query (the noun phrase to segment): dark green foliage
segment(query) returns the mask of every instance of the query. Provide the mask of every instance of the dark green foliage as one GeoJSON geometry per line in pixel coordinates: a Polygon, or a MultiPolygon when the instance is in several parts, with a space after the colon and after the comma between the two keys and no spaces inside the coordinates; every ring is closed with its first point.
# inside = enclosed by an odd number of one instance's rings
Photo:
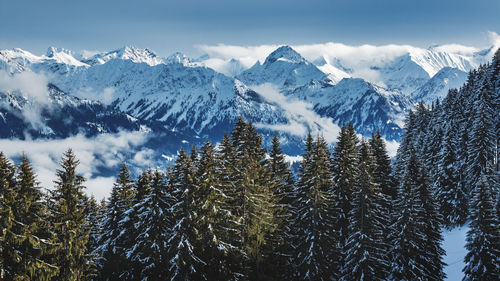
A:
{"type": "MultiPolygon", "coordinates": [[[[358,145],[359,141],[354,130],[353,124],[349,123],[347,126],[343,126],[333,153],[333,157],[331,161],[333,173],[333,192],[335,195],[336,221],[332,224],[338,234],[339,240],[339,248],[344,248],[346,244],[346,239],[350,236],[349,223],[349,214],[354,206],[354,196],[355,186],[359,172],[359,150],[358,145]]],[[[337,257],[339,264],[344,264],[345,262],[342,251],[337,257]]]]}
{"type": "Polygon", "coordinates": [[[374,180],[374,175],[377,169],[376,158],[372,155],[370,146],[366,142],[362,142],[360,151],[359,172],[355,186],[354,197],[354,207],[349,214],[349,223],[350,234],[347,240],[344,251],[346,255],[344,264],[342,270],[341,280],[386,280],[388,272],[388,263],[386,259],[387,248],[385,236],[388,220],[388,215],[385,211],[385,206],[387,206],[386,195],[382,193],[380,187],[374,180]]]}
{"type": "Polygon", "coordinates": [[[169,280],[170,276],[169,259],[169,247],[171,246],[168,241],[174,223],[170,211],[174,202],[167,185],[165,177],[160,171],[154,171],[151,180],[151,192],[141,201],[135,204],[132,210],[137,215],[135,223],[135,237],[134,246],[127,249],[126,255],[129,260],[130,265],[123,278],[127,280],[169,280]]]}
{"type": "Polygon", "coordinates": [[[16,266],[21,260],[21,255],[16,250],[20,243],[20,242],[16,235],[13,231],[13,227],[15,223],[14,213],[16,196],[15,188],[16,184],[15,177],[15,168],[5,156],[3,153],[0,153],[0,233],[0,278],[2,278],[14,280],[16,273],[16,266]]]}
{"type": "Polygon", "coordinates": [[[170,182],[169,184],[174,202],[171,209],[173,222],[173,226],[171,230],[171,235],[168,240],[170,245],[169,249],[169,262],[170,280],[204,280],[207,278],[203,270],[206,262],[201,259],[202,253],[201,248],[195,248],[197,240],[198,225],[196,223],[196,216],[202,213],[197,210],[194,195],[197,190],[195,183],[195,179],[196,173],[193,161],[197,159],[197,153],[194,149],[190,158],[183,148],[178,155],[178,156],[169,178],[170,182]]]}
{"type": "Polygon", "coordinates": [[[53,262],[59,266],[59,273],[52,279],[57,280],[66,280],[70,281],[85,280],[90,278],[89,274],[91,270],[92,261],[91,257],[87,251],[87,245],[90,233],[90,228],[86,219],[85,210],[87,198],[83,192],[85,188],[82,183],[86,180],[81,176],[77,174],[76,169],[79,163],[71,149],[65,152],[61,161],[61,169],[56,172],[57,177],[55,189],[51,193],[51,198],[52,204],[50,212],[50,221],[53,225],[57,241],[61,245],[53,256],[53,262]]]}
{"type": "Polygon", "coordinates": [[[454,164],[458,161],[457,157],[456,148],[457,144],[454,141],[454,131],[451,125],[446,134],[441,147],[440,157],[435,178],[436,178],[436,193],[439,211],[443,219],[443,224],[449,228],[456,226],[463,225],[466,221],[468,217],[468,199],[467,192],[464,185],[460,181],[460,167],[454,164]]]}
{"type": "Polygon", "coordinates": [[[143,226],[140,222],[139,216],[142,207],[141,203],[149,197],[152,191],[153,171],[150,169],[143,171],[138,177],[138,178],[134,185],[137,192],[131,202],[132,207],[125,211],[123,219],[119,223],[120,232],[117,238],[124,252],[125,261],[121,266],[121,273],[120,277],[124,280],[138,280],[142,270],[140,263],[132,262],[132,250],[136,244],[136,242],[143,226]]]}
{"type": "Polygon", "coordinates": [[[211,280],[224,280],[229,279],[230,272],[225,260],[224,252],[219,249],[222,239],[219,227],[224,221],[224,216],[222,212],[221,199],[223,195],[222,191],[218,188],[217,167],[217,161],[214,148],[211,143],[207,141],[200,151],[199,163],[195,178],[196,182],[195,191],[193,195],[194,199],[194,206],[196,213],[193,219],[197,238],[194,247],[198,251],[198,256],[204,263],[202,270],[204,279],[211,280]]]}
{"type": "Polygon", "coordinates": [[[472,193],[471,208],[471,218],[470,229],[467,234],[467,242],[466,247],[468,252],[465,258],[466,265],[463,271],[465,274],[463,280],[500,280],[500,227],[499,220],[494,205],[494,201],[492,192],[493,188],[491,180],[488,179],[486,175],[481,175],[474,188],[472,193]]]}
{"type": "Polygon", "coordinates": [[[128,245],[122,245],[125,241],[118,239],[122,230],[121,226],[121,222],[126,216],[126,212],[132,205],[132,201],[135,193],[135,189],[132,184],[127,166],[123,163],[120,173],[116,182],[113,187],[106,209],[106,213],[102,223],[102,233],[99,239],[99,247],[94,251],[100,256],[97,260],[99,267],[99,272],[101,276],[100,280],[120,280],[121,270],[126,263],[125,254],[125,250],[128,245]]]}
{"type": "Polygon", "coordinates": [[[295,235],[293,261],[295,272],[293,276],[294,280],[329,280],[338,274],[339,266],[336,262],[336,257],[339,252],[337,238],[334,227],[335,215],[333,207],[335,200],[331,191],[332,183],[332,176],[330,168],[329,152],[326,142],[322,137],[318,137],[316,141],[312,142],[312,138],[309,134],[306,144],[306,153],[300,169],[299,179],[297,183],[297,195],[293,205],[296,209],[295,220],[293,226],[293,231],[295,235]]]}
{"type": "Polygon", "coordinates": [[[395,220],[391,227],[392,231],[391,239],[393,242],[391,250],[391,260],[389,280],[417,280],[421,277],[426,276],[426,269],[420,261],[420,257],[423,253],[426,242],[426,238],[422,230],[424,226],[422,220],[424,212],[419,191],[419,177],[421,170],[421,166],[417,159],[414,151],[410,151],[410,156],[404,173],[403,178],[398,190],[397,199],[395,202],[396,213],[395,220]]]}
{"type": "Polygon", "coordinates": [[[41,190],[37,182],[32,168],[27,158],[23,155],[21,163],[18,168],[17,177],[16,198],[14,208],[15,223],[13,224],[12,231],[17,235],[19,244],[17,250],[20,254],[21,260],[16,266],[15,280],[48,280],[56,274],[58,270],[56,266],[50,264],[47,255],[55,249],[53,233],[47,230],[51,228],[47,221],[47,212],[46,207],[43,203],[41,190]]]}
{"type": "Polygon", "coordinates": [[[372,138],[369,141],[372,153],[376,163],[373,173],[373,180],[375,184],[377,184],[382,192],[389,197],[390,200],[395,200],[397,191],[396,188],[396,182],[392,175],[391,159],[387,153],[386,145],[381,135],[379,130],[377,130],[376,134],[372,134],[372,138]]]}
{"type": "Polygon", "coordinates": [[[290,165],[286,161],[278,138],[275,134],[272,141],[272,145],[267,166],[271,173],[270,177],[273,187],[273,195],[276,201],[274,208],[277,227],[275,231],[269,234],[266,238],[270,244],[268,256],[267,260],[264,264],[266,267],[265,271],[267,276],[271,276],[275,279],[285,279],[291,275],[291,268],[290,260],[293,255],[293,249],[290,242],[293,238],[292,229],[293,218],[296,216],[296,211],[293,207],[293,201],[295,197],[294,186],[290,165]]]}

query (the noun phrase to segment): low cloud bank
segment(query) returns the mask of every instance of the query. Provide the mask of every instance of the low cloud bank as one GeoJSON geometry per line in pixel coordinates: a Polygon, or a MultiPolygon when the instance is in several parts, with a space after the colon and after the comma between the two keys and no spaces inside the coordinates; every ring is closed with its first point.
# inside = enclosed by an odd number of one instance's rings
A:
{"type": "Polygon", "coordinates": [[[295,99],[290,99],[280,93],[277,87],[268,83],[264,84],[255,86],[251,86],[251,88],[264,97],[267,101],[280,107],[285,110],[286,115],[291,122],[287,124],[254,124],[260,128],[265,128],[284,132],[301,137],[305,137],[309,131],[314,135],[322,135],[330,143],[335,142],[340,131],[339,126],[335,124],[331,118],[322,117],[313,111],[311,103],[295,99]]]}
{"type": "Polygon", "coordinates": [[[99,175],[99,170],[105,168],[109,169],[114,168],[118,173],[120,164],[126,160],[128,165],[139,167],[146,167],[153,163],[153,150],[141,147],[147,140],[149,136],[143,132],[125,132],[123,131],[115,134],[104,134],[91,138],[87,138],[82,135],[78,135],[64,139],[52,140],[14,140],[0,139],[0,150],[4,152],[10,159],[18,159],[23,153],[28,157],[36,172],[42,187],[52,189],[54,185],[53,181],[56,179],[55,173],[60,167],[59,163],[62,155],[68,148],[72,148],[80,163],[77,171],[86,178],[87,193],[94,196],[99,200],[108,196],[115,180],[115,176],[105,177],[99,175]]]}

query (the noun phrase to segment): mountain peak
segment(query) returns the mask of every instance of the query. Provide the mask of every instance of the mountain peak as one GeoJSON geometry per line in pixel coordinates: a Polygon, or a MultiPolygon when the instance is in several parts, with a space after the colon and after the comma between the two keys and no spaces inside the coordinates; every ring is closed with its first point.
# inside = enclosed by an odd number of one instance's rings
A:
{"type": "Polygon", "coordinates": [[[71,51],[63,48],[51,47],[50,46],[47,50],[45,57],[51,61],[55,61],[55,62],[69,65],[78,66],[86,66],[86,64],[80,61],[74,57],[71,51]]]}
{"type": "Polygon", "coordinates": [[[54,47],[52,46],[48,48],[46,52],[46,57],[52,58],[53,57],[59,53],[61,53],[72,56],[72,52],[69,50],[62,48],[54,47]]]}
{"type": "Polygon", "coordinates": [[[103,64],[110,60],[114,59],[129,60],[135,63],[145,63],[151,66],[163,63],[163,60],[157,56],[155,52],[154,52],[149,49],[143,49],[130,46],[124,46],[124,47],[105,53],[97,54],[85,61],[92,65],[97,64],[103,64]]]}
{"type": "Polygon", "coordinates": [[[285,61],[293,63],[299,63],[306,62],[306,61],[301,55],[288,45],[285,45],[280,47],[271,53],[266,59],[265,63],[272,63],[276,61],[285,61]]]}
{"type": "Polygon", "coordinates": [[[192,61],[191,59],[184,54],[180,52],[176,52],[166,58],[165,61],[168,64],[180,64],[187,65],[191,63],[192,61]]]}

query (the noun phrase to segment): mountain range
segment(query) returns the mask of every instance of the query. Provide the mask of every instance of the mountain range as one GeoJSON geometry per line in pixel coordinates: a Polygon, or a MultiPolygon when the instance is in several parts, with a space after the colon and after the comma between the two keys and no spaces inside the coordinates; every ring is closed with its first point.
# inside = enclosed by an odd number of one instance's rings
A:
{"type": "Polygon", "coordinates": [[[231,58],[212,68],[213,58],[208,54],[194,60],[178,52],[164,59],[148,49],[129,47],[86,56],[63,49],[50,47],[45,55],[38,56],[22,49],[0,50],[0,138],[63,138],[80,133],[90,137],[104,133],[115,133],[121,130],[149,132],[155,136],[146,144],[162,155],[173,155],[180,146],[201,144],[206,139],[216,141],[229,131],[237,118],[241,117],[254,123],[263,135],[267,144],[272,134],[276,133],[281,137],[286,154],[297,155],[301,153],[303,138],[307,132],[324,134],[327,140],[334,142],[340,125],[352,121],[358,133],[367,136],[379,128],[387,140],[399,141],[405,115],[420,99],[429,103],[444,96],[451,87],[459,87],[466,81],[468,71],[489,59],[493,52],[493,48],[466,54],[447,51],[437,46],[426,49],[415,48],[391,58],[382,56],[351,63],[343,58],[319,54],[315,59],[308,60],[293,48],[285,45],[275,49],[262,61],[257,61],[247,68],[240,58],[231,58]]]}

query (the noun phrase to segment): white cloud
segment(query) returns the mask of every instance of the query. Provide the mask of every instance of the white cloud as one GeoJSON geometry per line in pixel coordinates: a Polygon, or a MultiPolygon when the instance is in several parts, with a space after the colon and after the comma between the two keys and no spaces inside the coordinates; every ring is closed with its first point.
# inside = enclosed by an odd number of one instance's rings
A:
{"type": "Polygon", "coordinates": [[[39,103],[45,104],[49,102],[49,93],[47,87],[48,83],[48,79],[45,75],[34,73],[30,71],[26,71],[18,73],[11,75],[5,71],[0,71],[0,91],[11,92],[17,91],[21,92],[23,96],[33,99],[39,103]]]}
{"type": "Polygon", "coordinates": [[[288,124],[276,124],[272,125],[266,124],[256,124],[257,127],[286,132],[296,136],[305,137],[308,132],[310,132],[314,135],[322,135],[330,143],[335,142],[341,129],[335,124],[331,118],[322,117],[320,116],[312,110],[312,105],[304,101],[294,99],[290,99],[281,94],[276,86],[268,83],[250,87],[264,97],[270,103],[278,105],[282,108],[290,121],[288,124]]]}
{"type": "Polygon", "coordinates": [[[62,155],[68,148],[72,148],[80,163],[78,167],[78,172],[88,179],[86,183],[88,194],[93,194],[99,200],[109,195],[115,177],[107,177],[97,176],[99,169],[116,167],[117,172],[120,164],[127,159],[131,159],[128,164],[145,167],[152,162],[152,154],[150,149],[141,149],[140,146],[150,137],[142,132],[125,132],[124,131],[114,134],[105,134],[90,138],[80,135],[75,136],[64,139],[52,140],[16,140],[0,139],[0,147],[9,158],[18,158],[24,153],[30,160],[38,176],[38,179],[45,188],[54,188],[55,172],[59,167],[59,163],[62,155]]]}
{"type": "MultiPolygon", "coordinates": [[[[382,45],[373,45],[367,44],[358,46],[332,42],[319,44],[293,45],[291,46],[304,57],[311,62],[320,59],[327,62],[331,66],[336,67],[347,72],[351,76],[357,78],[362,78],[374,83],[380,83],[380,73],[373,68],[380,67],[395,60],[396,58],[409,53],[418,56],[425,55],[427,50],[409,45],[398,45],[394,44],[382,45]]],[[[258,61],[263,62],[267,56],[279,46],[275,45],[245,46],[241,46],[218,44],[220,45],[200,45],[198,48],[208,54],[210,58],[204,62],[207,66],[224,72],[224,64],[226,64],[232,59],[238,59],[244,67],[249,68],[258,61]]],[[[435,50],[467,57],[474,62],[474,53],[480,50],[479,48],[457,44],[445,44],[447,45],[433,46],[435,50]]],[[[500,47],[500,37],[497,33],[490,31],[488,34],[491,44],[496,48],[500,47]]]]}
{"type": "Polygon", "coordinates": [[[210,57],[217,58],[221,58],[226,60],[230,60],[232,58],[238,59],[245,67],[250,67],[258,61],[264,62],[265,58],[273,51],[279,47],[279,45],[271,45],[249,46],[241,46],[231,45],[219,44],[214,46],[206,45],[202,45],[196,46],[201,50],[208,54],[210,57]]]}
{"type": "Polygon", "coordinates": [[[46,75],[34,73],[30,71],[26,71],[19,73],[11,74],[5,71],[0,71],[0,92],[15,94],[21,98],[18,101],[23,104],[18,104],[21,108],[20,114],[22,115],[23,119],[30,123],[35,129],[42,130],[46,129],[40,114],[43,108],[50,109],[51,104],[47,86],[49,80],[46,75]]]}
{"type": "Polygon", "coordinates": [[[108,105],[114,100],[115,88],[113,87],[108,87],[104,88],[102,92],[96,91],[93,89],[89,87],[84,87],[75,92],[74,95],[80,98],[98,101],[106,105],[108,105]]]}

